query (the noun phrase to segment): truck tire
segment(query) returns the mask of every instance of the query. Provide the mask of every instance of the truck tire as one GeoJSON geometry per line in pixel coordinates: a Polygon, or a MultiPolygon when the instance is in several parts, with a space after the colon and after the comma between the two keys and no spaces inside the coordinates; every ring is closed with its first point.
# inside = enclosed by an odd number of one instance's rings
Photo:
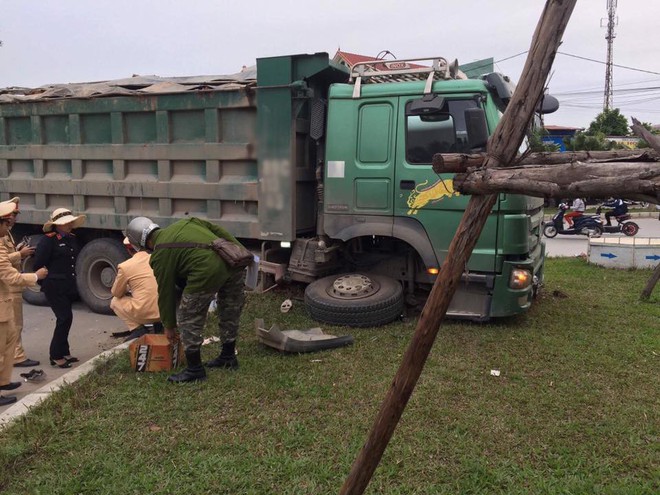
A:
{"type": "Polygon", "coordinates": [[[120,241],[108,238],[104,238],[91,241],[83,247],[76,262],[77,286],[79,294],[84,303],[95,313],[104,314],[115,314],[110,307],[111,296],[111,288],[117,272],[117,265],[128,258],[128,253],[120,241]]]}
{"type": "Polygon", "coordinates": [[[356,327],[380,326],[390,322],[400,317],[403,310],[404,300],[402,287],[399,282],[391,278],[379,275],[362,273],[351,273],[329,276],[318,280],[308,285],[305,291],[305,305],[310,316],[317,321],[337,325],[356,327]]]}
{"type": "MultiPolygon", "coordinates": [[[[36,285],[32,287],[26,287],[23,291],[22,296],[24,301],[32,305],[39,306],[48,306],[49,304],[44,293],[41,292],[40,285],[36,285]]],[[[29,256],[21,261],[21,271],[24,273],[33,273],[33,256],[29,256]]],[[[30,237],[29,245],[35,248],[39,241],[44,236],[40,235],[35,235],[30,237]]]]}

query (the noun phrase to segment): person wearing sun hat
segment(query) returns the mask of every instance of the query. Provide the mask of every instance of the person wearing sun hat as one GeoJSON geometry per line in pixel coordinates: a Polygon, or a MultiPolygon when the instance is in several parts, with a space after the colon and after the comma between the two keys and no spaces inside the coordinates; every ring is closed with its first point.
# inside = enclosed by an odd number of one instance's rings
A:
{"type": "MultiPolygon", "coordinates": [[[[4,244],[0,242],[0,391],[13,390],[20,386],[21,382],[11,382],[11,376],[16,345],[18,336],[14,323],[13,299],[15,296],[12,286],[26,287],[36,285],[38,280],[43,279],[48,273],[47,268],[41,268],[34,273],[22,274],[11,263],[8,251],[4,244]]],[[[16,207],[15,203],[9,201],[0,203],[0,238],[8,235],[16,207]]],[[[16,402],[16,396],[0,396],[0,407],[16,402]]]]}
{"type": "Polygon", "coordinates": [[[74,357],[70,353],[68,337],[73,320],[72,303],[80,298],[77,291],[75,269],[77,256],[80,250],[78,241],[72,230],[83,225],[86,218],[84,215],[75,215],[67,208],[56,208],[50,218],[43,226],[43,230],[46,234],[38,243],[35,253],[33,265],[34,270],[45,266],[49,270],[49,274],[41,283],[41,287],[52,310],[56,317],[56,322],[50,346],[50,364],[62,368],[68,368],[79,359],[74,357]]]}
{"type": "MultiPolygon", "coordinates": [[[[15,367],[32,367],[40,365],[39,361],[28,358],[22,344],[23,316],[23,308],[22,291],[25,288],[14,284],[10,289],[13,295],[14,324],[18,336],[13,363],[15,367]]],[[[34,254],[35,248],[21,243],[17,245],[11,233],[11,230],[15,225],[19,212],[19,197],[14,197],[9,200],[2,203],[9,203],[15,207],[14,211],[8,216],[10,232],[5,236],[0,239],[0,243],[4,244],[9,254],[9,259],[12,265],[16,270],[21,271],[22,260],[34,254]]]]}

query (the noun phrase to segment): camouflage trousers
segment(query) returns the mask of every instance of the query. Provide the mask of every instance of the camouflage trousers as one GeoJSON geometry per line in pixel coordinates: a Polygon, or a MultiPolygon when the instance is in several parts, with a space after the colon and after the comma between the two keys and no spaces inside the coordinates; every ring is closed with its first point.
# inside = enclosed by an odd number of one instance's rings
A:
{"type": "Polygon", "coordinates": [[[240,270],[230,276],[217,292],[183,294],[177,310],[177,324],[185,351],[198,351],[204,339],[203,332],[211,302],[217,295],[217,302],[216,313],[218,317],[218,327],[221,343],[236,341],[238,334],[240,317],[245,300],[244,286],[245,270],[240,270]]]}

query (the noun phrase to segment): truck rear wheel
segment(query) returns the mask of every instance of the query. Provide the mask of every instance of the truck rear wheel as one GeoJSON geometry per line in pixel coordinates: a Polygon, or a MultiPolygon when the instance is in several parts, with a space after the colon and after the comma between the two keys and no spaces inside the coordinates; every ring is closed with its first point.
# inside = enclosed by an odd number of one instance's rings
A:
{"type": "Polygon", "coordinates": [[[386,324],[400,317],[404,306],[403,289],[399,282],[391,278],[379,275],[359,273],[351,273],[326,277],[309,284],[305,291],[305,304],[308,312],[312,318],[318,321],[331,324],[357,327],[378,326],[386,324]]]}
{"type": "MultiPolygon", "coordinates": [[[[41,306],[48,306],[49,304],[44,293],[40,291],[40,285],[36,285],[31,287],[26,287],[23,291],[22,296],[24,301],[32,305],[41,306]]],[[[34,256],[30,256],[22,260],[21,265],[21,269],[23,273],[30,273],[34,272],[33,265],[34,256]]],[[[44,236],[40,235],[30,236],[29,246],[36,247],[39,241],[44,236]]]]}
{"type": "Polygon", "coordinates": [[[128,258],[128,253],[119,240],[105,238],[91,241],[83,247],[78,257],[76,265],[77,281],[77,286],[80,297],[93,312],[103,314],[114,314],[110,306],[111,296],[111,289],[117,273],[117,265],[128,258]]]}

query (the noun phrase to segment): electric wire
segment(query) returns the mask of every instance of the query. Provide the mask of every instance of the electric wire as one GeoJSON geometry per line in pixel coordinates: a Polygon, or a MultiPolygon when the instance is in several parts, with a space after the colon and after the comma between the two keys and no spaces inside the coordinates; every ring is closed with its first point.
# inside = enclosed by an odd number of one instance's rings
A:
{"type": "MultiPolygon", "coordinates": [[[[649,108],[648,103],[657,103],[660,99],[660,86],[652,85],[660,80],[655,78],[640,81],[617,83],[612,95],[616,98],[616,108],[628,108],[646,105],[643,110],[650,114],[660,114],[660,109],[649,108]],[[623,88],[621,86],[630,86],[643,84],[647,86],[623,88]]],[[[587,109],[602,110],[602,87],[588,87],[552,93],[554,96],[561,97],[561,104],[563,108],[587,109]]],[[[556,52],[559,55],[605,65],[608,63],[599,60],[563,52],[556,52]]],[[[654,75],[660,75],[659,72],[617,64],[612,65],[617,68],[654,75]]],[[[493,65],[525,55],[529,51],[525,51],[494,61],[493,65]]]]}

